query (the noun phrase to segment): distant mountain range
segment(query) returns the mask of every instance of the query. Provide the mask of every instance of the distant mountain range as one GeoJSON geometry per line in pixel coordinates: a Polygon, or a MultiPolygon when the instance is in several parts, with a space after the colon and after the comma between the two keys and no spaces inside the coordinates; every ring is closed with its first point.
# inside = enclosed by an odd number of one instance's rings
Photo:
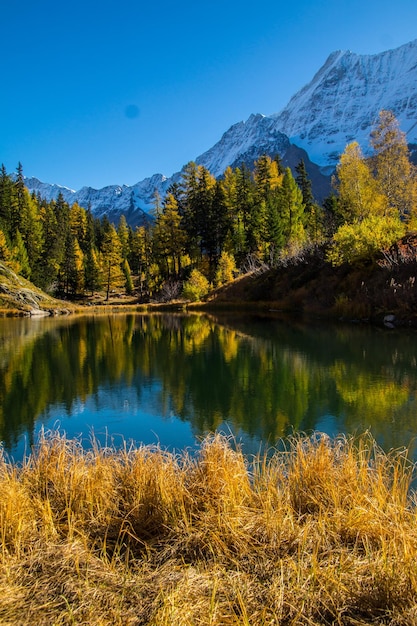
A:
{"type": "MultiPolygon", "coordinates": [[[[347,51],[334,51],[309,83],[293,96],[286,107],[278,113],[270,115],[252,114],[247,121],[234,124],[213,147],[193,160],[204,166],[218,178],[228,166],[236,167],[244,163],[250,167],[261,154],[280,155],[284,165],[294,168],[303,158],[317,199],[321,200],[330,192],[330,176],[347,144],[355,139],[359,142],[365,155],[369,146],[369,136],[381,109],[391,110],[399,120],[401,128],[406,134],[412,154],[417,157],[417,39],[396,49],[373,55],[360,55],[347,51]]],[[[34,178],[26,178],[26,186],[48,200],[55,199],[60,191],[68,203],[77,202],[85,208],[89,207],[98,218],[107,214],[110,220],[117,221],[123,212],[131,225],[142,223],[153,204],[156,190],[163,197],[168,187],[180,179],[181,171],[168,178],[158,173],[132,186],[111,185],[99,190],[88,187],[75,191],[57,185],[44,183],[34,178]]]]}

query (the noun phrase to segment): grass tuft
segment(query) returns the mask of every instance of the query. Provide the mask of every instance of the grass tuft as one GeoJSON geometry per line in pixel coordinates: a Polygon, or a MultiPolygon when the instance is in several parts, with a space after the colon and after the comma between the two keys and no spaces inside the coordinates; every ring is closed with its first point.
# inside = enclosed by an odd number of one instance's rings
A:
{"type": "Polygon", "coordinates": [[[284,448],[250,461],[223,436],[213,435],[204,440],[196,456],[171,454],[159,447],[128,447],[118,450],[94,444],[90,450],[83,449],[80,443],[56,434],[42,437],[32,455],[19,467],[0,457],[0,586],[0,624],[24,624],[155,625],[330,625],[351,626],[361,624],[411,626],[417,622],[417,501],[411,489],[414,468],[403,449],[384,454],[369,434],[358,437],[297,436],[285,441],[284,448]]]}

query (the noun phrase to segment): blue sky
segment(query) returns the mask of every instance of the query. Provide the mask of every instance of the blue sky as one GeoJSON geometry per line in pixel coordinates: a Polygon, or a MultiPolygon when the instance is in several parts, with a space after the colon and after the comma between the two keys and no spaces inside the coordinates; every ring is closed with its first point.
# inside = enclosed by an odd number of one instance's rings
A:
{"type": "Polygon", "coordinates": [[[310,80],[332,51],[340,49],[371,55],[417,39],[417,2],[412,0],[299,0],[294,3],[278,0],[255,2],[225,0],[168,2],[121,0],[74,0],[66,2],[47,0],[0,0],[1,15],[0,28],[1,85],[0,100],[0,161],[12,173],[20,160],[26,175],[78,189],[85,185],[100,188],[109,184],[133,184],[157,172],[169,176],[213,145],[232,124],[248,118],[251,113],[273,114],[285,106],[293,94],[310,80]]]}

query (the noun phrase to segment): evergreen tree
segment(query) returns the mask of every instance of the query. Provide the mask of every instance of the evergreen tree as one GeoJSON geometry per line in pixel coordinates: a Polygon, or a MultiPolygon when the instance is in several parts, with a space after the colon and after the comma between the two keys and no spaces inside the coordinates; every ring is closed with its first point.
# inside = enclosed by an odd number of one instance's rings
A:
{"type": "Polygon", "coordinates": [[[24,278],[29,279],[31,278],[31,269],[25,244],[19,230],[17,230],[15,236],[12,253],[12,259],[16,272],[22,275],[24,278]]]}
{"type": "Polygon", "coordinates": [[[179,210],[177,201],[173,194],[168,193],[164,201],[162,212],[157,216],[154,232],[155,249],[163,261],[164,267],[164,274],[168,278],[172,275],[177,278],[181,271],[181,258],[184,253],[184,249],[186,241],[186,234],[182,228],[181,224],[182,220],[179,210]]]}
{"type": "Polygon", "coordinates": [[[282,231],[284,236],[285,244],[301,244],[305,239],[305,233],[303,225],[304,213],[304,207],[302,194],[292,174],[291,169],[286,167],[278,199],[280,216],[282,223],[282,231]]]}
{"type": "Polygon", "coordinates": [[[302,193],[303,202],[305,207],[305,211],[309,212],[314,203],[314,198],[312,192],[312,185],[311,181],[308,176],[304,161],[305,160],[301,160],[295,168],[297,175],[295,179],[302,193]]]}
{"type": "Polygon", "coordinates": [[[122,253],[122,247],[116,230],[114,226],[111,224],[104,236],[101,253],[101,265],[104,285],[106,290],[106,302],[109,298],[110,290],[120,288],[125,282],[121,266],[123,260],[122,253]]]}
{"type": "Polygon", "coordinates": [[[69,228],[66,235],[64,247],[63,256],[58,277],[59,281],[59,290],[66,295],[75,295],[83,289],[84,285],[84,256],[78,242],[69,228]]]}
{"type": "Polygon", "coordinates": [[[117,231],[121,245],[123,259],[127,260],[129,253],[129,242],[130,234],[125,215],[123,213],[120,217],[118,226],[117,231]]]}
{"type": "Polygon", "coordinates": [[[149,227],[145,226],[140,226],[135,229],[132,239],[131,257],[131,267],[134,273],[138,275],[139,281],[139,291],[141,300],[149,294],[150,272],[150,268],[152,264],[152,241],[149,227]]]}
{"type": "Polygon", "coordinates": [[[13,182],[11,178],[7,173],[4,164],[2,164],[0,172],[0,226],[8,237],[11,235],[11,212],[13,193],[13,182]]]}
{"type": "Polygon", "coordinates": [[[131,295],[133,291],[133,284],[129,264],[126,258],[125,258],[122,263],[122,268],[125,279],[125,288],[126,294],[131,295]]]}
{"type": "Polygon", "coordinates": [[[84,256],[84,289],[89,292],[93,295],[95,291],[99,289],[102,285],[102,277],[101,270],[98,258],[98,254],[95,248],[89,247],[86,252],[84,256]]]}
{"type": "Polygon", "coordinates": [[[282,175],[279,173],[277,161],[273,160],[268,155],[262,155],[255,163],[254,177],[257,189],[257,192],[260,199],[268,202],[272,192],[276,189],[281,186],[282,180],[282,175]]]}
{"type": "Polygon", "coordinates": [[[309,236],[313,242],[318,242],[324,237],[324,223],[325,215],[324,211],[315,200],[312,191],[312,183],[308,176],[304,161],[302,159],[295,168],[297,175],[295,179],[301,191],[304,205],[304,225],[309,236]]]}
{"type": "Polygon", "coordinates": [[[11,260],[11,255],[7,241],[6,237],[3,231],[0,228],[0,261],[5,262],[3,263],[9,264],[11,260]]]}
{"type": "Polygon", "coordinates": [[[42,225],[38,205],[36,200],[30,196],[28,190],[24,187],[22,211],[20,222],[20,232],[24,241],[28,256],[29,263],[31,268],[31,278],[34,283],[38,285],[40,278],[41,253],[43,245],[43,238],[42,225]]]}
{"type": "Polygon", "coordinates": [[[84,253],[86,249],[86,240],[87,218],[87,214],[84,208],[81,207],[78,203],[74,203],[71,207],[69,213],[70,228],[73,236],[75,237],[79,244],[84,253]]]}
{"type": "Polygon", "coordinates": [[[42,289],[51,290],[55,289],[59,270],[63,257],[63,247],[62,242],[58,234],[58,224],[55,209],[55,204],[53,203],[42,203],[39,213],[42,230],[42,245],[40,257],[38,265],[38,284],[42,289]]]}
{"type": "Polygon", "coordinates": [[[230,213],[228,211],[224,191],[224,187],[220,181],[216,181],[214,189],[206,231],[206,242],[205,240],[206,249],[209,259],[209,268],[210,280],[213,280],[216,267],[228,234],[231,232],[232,224],[230,213]]]}
{"type": "Polygon", "coordinates": [[[237,218],[233,226],[234,256],[239,264],[243,261],[247,254],[253,252],[257,249],[261,225],[260,212],[257,208],[258,204],[256,198],[256,188],[251,176],[250,170],[243,163],[236,171],[236,204],[237,210],[236,214],[237,218]]]}

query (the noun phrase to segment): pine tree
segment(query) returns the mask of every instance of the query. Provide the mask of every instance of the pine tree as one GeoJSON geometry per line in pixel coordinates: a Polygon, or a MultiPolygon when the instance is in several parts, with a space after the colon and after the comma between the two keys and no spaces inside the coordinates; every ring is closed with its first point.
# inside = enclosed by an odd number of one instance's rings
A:
{"type": "Polygon", "coordinates": [[[78,242],[83,252],[85,252],[86,248],[86,239],[87,219],[87,215],[85,209],[81,207],[78,203],[74,203],[71,207],[69,213],[69,219],[71,232],[78,242]]]}
{"type": "Polygon", "coordinates": [[[243,261],[246,255],[257,250],[258,244],[260,237],[261,223],[259,205],[257,198],[256,188],[250,172],[246,165],[242,164],[236,171],[236,195],[237,217],[233,226],[234,256],[239,264],[243,261]]]}
{"type": "Polygon", "coordinates": [[[317,242],[321,240],[324,234],[324,210],[315,202],[312,190],[312,183],[308,176],[304,161],[302,159],[295,168],[297,175],[295,179],[302,193],[304,208],[304,225],[309,236],[313,242],[317,242]]]}
{"type": "Polygon", "coordinates": [[[280,216],[282,223],[282,231],[284,235],[285,244],[301,244],[305,239],[305,233],[303,225],[304,217],[304,207],[302,194],[292,174],[290,168],[285,168],[284,175],[280,190],[278,203],[280,216]]]}
{"type": "Polygon", "coordinates": [[[24,278],[29,279],[31,278],[31,269],[25,244],[19,230],[17,230],[15,236],[13,244],[12,256],[12,260],[15,265],[16,272],[22,275],[24,278]]]}
{"type": "Polygon", "coordinates": [[[41,204],[39,212],[42,231],[42,245],[40,257],[38,265],[38,284],[41,288],[49,291],[55,289],[59,270],[63,257],[63,246],[58,234],[58,224],[55,209],[55,203],[45,203],[41,204]]]}
{"type": "Polygon", "coordinates": [[[110,290],[120,288],[124,283],[124,277],[121,266],[123,260],[122,253],[122,247],[116,230],[114,226],[111,224],[104,236],[101,252],[101,266],[103,278],[103,283],[106,290],[106,302],[109,298],[110,290]]]}
{"type": "Polygon", "coordinates": [[[13,182],[11,178],[7,173],[5,166],[2,164],[0,172],[0,226],[6,235],[10,237],[11,231],[11,211],[13,195],[13,182]]]}
{"type": "Polygon", "coordinates": [[[279,173],[277,161],[273,160],[268,155],[262,155],[255,163],[254,177],[259,198],[267,202],[272,192],[276,189],[281,186],[282,180],[282,175],[279,173]]]}
{"type": "Polygon", "coordinates": [[[11,255],[7,241],[6,237],[3,231],[0,228],[0,261],[5,262],[3,263],[9,264],[11,260],[11,255]]]}
{"type": "Polygon", "coordinates": [[[174,278],[178,277],[181,271],[181,258],[184,253],[184,249],[186,241],[186,234],[181,225],[182,219],[179,210],[177,201],[173,194],[168,193],[164,201],[162,212],[157,216],[154,232],[155,249],[164,262],[165,275],[169,278],[172,274],[174,278]]]}
{"type": "Polygon", "coordinates": [[[123,213],[120,217],[118,226],[117,231],[121,245],[122,249],[122,253],[123,259],[127,259],[129,255],[129,246],[130,230],[127,224],[126,218],[123,213]]]}
{"type": "Polygon", "coordinates": [[[102,286],[102,277],[100,265],[99,263],[97,250],[93,247],[88,247],[88,248],[84,256],[84,288],[87,292],[91,292],[91,295],[102,286]]]}
{"type": "Polygon", "coordinates": [[[75,295],[84,289],[84,256],[77,240],[74,236],[70,229],[68,229],[65,241],[62,261],[60,266],[59,277],[59,290],[66,295],[75,295]]]}
{"type": "Polygon", "coordinates": [[[152,255],[152,239],[149,226],[137,226],[133,234],[131,247],[130,266],[134,274],[138,275],[139,279],[139,288],[140,298],[144,299],[149,292],[150,274],[150,269],[153,260],[152,255]]]}
{"type": "Polygon", "coordinates": [[[122,265],[122,269],[125,279],[125,288],[126,294],[131,295],[133,291],[133,284],[129,264],[126,258],[123,261],[122,265]]]}

